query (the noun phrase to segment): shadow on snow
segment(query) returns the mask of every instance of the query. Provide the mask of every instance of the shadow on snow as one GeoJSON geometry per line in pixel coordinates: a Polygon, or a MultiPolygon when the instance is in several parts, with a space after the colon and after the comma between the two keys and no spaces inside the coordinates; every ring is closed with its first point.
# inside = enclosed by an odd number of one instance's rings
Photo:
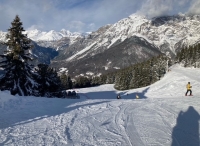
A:
{"type": "MultiPolygon", "coordinates": [[[[25,124],[46,118],[53,116],[59,115],[65,113],[67,113],[74,110],[85,106],[89,106],[106,103],[110,101],[95,101],[92,103],[78,104],[78,101],[87,101],[85,100],[65,100],[57,98],[58,99],[51,99],[55,101],[62,100],[64,101],[62,102],[58,102],[61,103],[56,106],[56,103],[48,106],[47,105],[43,106],[44,108],[42,111],[40,107],[40,110],[35,109],[33,106],[29,105],[27,110],[27,112],[25,108],[22,110],[17,112],[23,116],[20,116],[20,118],[13,118],[12,121],[6,122],[8,123],[2,124],[0,122],[0,129],[9,128],[9,127],[11,128],[18,125],[25,124]],[[29,111],[29,114],[25,116],[22,115],[29,111]],[[74,104],[76,105],[73,105],[74,104]]],[[[30,135],[22,139],[18,139],[20,140],[18,141],[23,140],[33,137],[42,133],[44,133],[45,132],[41,132],[37,131],[39,132],[30,135]]],[[[0,144],[0,145],[9,144],[11,143],[7,143],[9,139],[7,139],[7,140],[1,143],[0,144]]],[[[74,118],[72,118],[70,125],[73,124],[74,121],[76,117],[76,114],[74,118]]],[[[15,117],[15,113],[10,113],[10,115],[9,116],[15,117]]],[[[48,129],[48,131],[51,130],[59,128],[57,127],[53,127],[52,129],[48,129]]],[[[67,133],[66,133],[69,140],[71,139],[69,134],[67,133]]],[[[49,98],[47,98],[47,100],[52,100],[49,98]]],[[[59,127],[63,125],[58,125],[59,127]]],[[[36,104],[40,104],[42,103],[38,103],[36,104]]],[[[66,132],[68,131],[66,128],[66,132]]],[[[42,97],[41,99],[43,99],[42,97]]],[[[12,100],[11,102],[13,102],[12,100]]],[[[1,119],[1,115],[0,117],[1,119]]],[[[9,119],[11,118],[7,118],[9,119]]]]}
{"type": "Polygon", "coordinates": [[[28,123],[36,121],[53,116],[59,115],[65,113],[67,113],[78,108],[86,106],[95,105],[100,104],[106,102],[110,102],[108,101],[100,101],[102,102],[95,101],[92,103],[83,103],[78,105],[72,106],[70,106],[79,102],[83,102],[87,100],[81,99],[71,99],[51,98],[40,98],[34,97],[36,98],[28,97],[18,97],[15,99],[11,99],[5,103],[4,103],[3,107],[1,104],[0,111],[0,129],[2,129],[28,123]]]}
{"type": "Polygon", "coordinates": [[[145,95],[149,89],[151,87],[149,87],[145,89],[141,92],[136,92],[132,93],[122,92],[124,94],[120,97],[122,97],[122,99],[136,99],[136,95],[137,97],[138,95],[139,99],[145,99],[149,97],[145,96],[145,95]]]}
{"type": "Polygon", "coordinates": [[[123,99],[136,99],[136,95],[140,96],[139,97],[139,99],[145,99],[149,97],[145,96],[145,95],[149,89],[149,88],[150,87],[146,88],[141,92],[128,93],[127,91],[117,91],[119,92],[113,91],[104,91],[100,92],[102,91],[91,92],[83,93],[79,93],[79,94],[82,98],[89,99],[117,99],[117,95],[120,94],[122,100],[123,99]]]}
{"type": "MultiPolygon", "coordinates": [[[[117,99],[116,99],[118,94],[120,93],[122,97],[122,99],[135,99],[136,94],[142,99],[146,98],[145,93],[147,92],[148,88],[141,92],[129,93],[128,95],[127,92],[119,91],[118,92],[118,93],[114,91],[100,91],[96,92],[80,93],[80,94],[84,99],[71,99],[53,98],[48,98],[26,97],[16,97],[15,99],[11,99],[3,104],[3,107],[1,104],[0,111],[0,129],[5,129],[10,127],[11,128],[20,125],[26,124],[47,118],[53,116],[59,115],[65,113],[67,113],[74,110],[85,106],[89,106],[101,104],[105,103],[110,102],[110,99],[119,100],[117,99]],[[85,101],[88,102],[85,99],[94,99],[100,99],[103,101],[96,100],[92,100],[92,102],[88,103],[80,103],[85,101]]],[[[65,132],[69,140],[71,139],[68,128],[67,127],[65,132]]],[[[72,125],[73,123],[73,119],[77,117],[74,117],[71,122],[72,125]]],[[[4,144],[9,141],[7,141],[7,140],[3,142],[4,144]]],[[[35,134],[36,135],[40,134],[40,132],[39,132],[35,134]]],[[[30,137],[29,136],[25,138],[25,139],[30,137]]],[[[50,129],[51,130],[55,128],[57,127],[50,129]]]]}
{"type": "Polygon", "coordinates": [[[190,106],[186,112],[181,111],[178,116],[176,125],[173,129],[172,136],[172,145],[170,146],[199,146],[199,121],[200,117],[198,113],[194,108],[195,107],[190,106]]]}
{"type": "MultiPolygon", "coordinates": [[[[76,106],[68,108],[67,107],[75,103],[85,101],[87,99],[116,99],[119,92],[118,93],[114,91],[100,91],[96,92],[80,93],[80,96],[86,99],[69,99],[53,98],[52,98],[22,97],[16,97],[16,99],[11,99],[5,103],[4,104],[0,109],[0,129],[2,129],[14,126],[23,124],[28,123],[52,116],[60,115],[60,114],[69,112],[80,107],[88,106],[88,104],[80,104],[80,106],[76,106]],[[7,114],[2,114],[5,112],[7,114]]],[[[126,91],[121,91],[120,94],[123,100],[124,99],[134,99],[136,98],[136,94],[142,99],[146,98],[145,93],[147,92],[148,88],[143,91],[143,92],[139,93],[139,92],[127,94],[126,91]]],[[[95,105],[100,104],[103,102],[94,101],[94,103],[89,103],[95,105]]],[[[102,101],[105,102],[110,102],[108,101],[102,101]]]]}

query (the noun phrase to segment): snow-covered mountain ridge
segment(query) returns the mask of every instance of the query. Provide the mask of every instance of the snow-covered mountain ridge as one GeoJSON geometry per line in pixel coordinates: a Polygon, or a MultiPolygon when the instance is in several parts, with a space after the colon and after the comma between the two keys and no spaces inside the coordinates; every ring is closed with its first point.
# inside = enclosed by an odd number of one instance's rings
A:
{"type": "MultiPolygon", "coordinates": [[[[73,33],[67,30],[63,29],[61,31],[57,32],[53,30],[47,32],[38,30],[37,29],[31,30],[26,30],[25,32],[30,39],[37,42],[45,41],[46,42],[57,41],[65,37],[74,39],[69,43],[72,44],[77,41],[73,41],[78,37],[82,37],[90,34],[90,39],[92,39],[86,47],[88,48],[91,44],[95,44],[95,46],[91,45],[93,49],[97,49],[99,47],[104,46],[109,49],[114,43],[118,42],[122,42],[126,39],[134,35],[145,38],[149,42],[155,45],[165,52],[167,47],[172,53],[176,53],[176,50],[181,46],[188,46],[200,41],[200,15],[195,15],[189,16],[182,14],[172,16],[156,17],[158,18],[149,19],[144,16],[136,14],[132,14],[127,18],[122,19],[114,24],[110,24],[102,27],[98,30],[91,33],[81,33],[75,32],[73,33]]],[[[0,41],[5,41],[6,32],[0,31],[0,41]]],[[[83,49],[85,48],[80,48],[83,49]]]]}
{"type": "MultiPolygon", "coordinates": [[[[36,42],[41,41],[57,41],[63,38],[64,37],[75,38],[80,37],[84,35],[85,35],[85,34],[77,32],[75,32],[73,33],[67,30],[63,29],[62,30],[58,32],[53,30],[47,31],[49,32],[43,31],[41,31],[37,29],[32,29],[34,30],[27,30],[23,33],[27,34],[27,36],[31,39],[36,42]]],[[[0,41],[5,41],[6,39],[6,34],[8,33],[0,31],[0,41]]]]}
{"type": "Polygon", "coordinates": [[[52,30],[48,32],[44,32],[36,29],[34,30],[28,30],[24,32],[26,33],[28,37],[37,42],[38,41],[54,41],[59,40],[64,37],[76,37],[74,38],[81,36],[82,34],[77,32],[71,33],[70,31],[63,29],[61,31],[57,32],[53,30],[52,30]]]}
{"type": "Polygon", "coordinates": [[[94,72],[93,69],[98,67],[98,71],[109,70],[115,68],[123,68],[128,66],[145,60],[153,56],[158,56],[157,50],[163,53],[167,53],[173,56],[180,50],[185,47],[196,43],[200,41],[200,15],[187,15],[181,14],[173,16],[166,16],[149,19],[143,16],[136,14],[132,14],[127,18],[125,18],[113,24],[106,25],[93,32],[86,37],[81,39],[66,47],[66,49],[62,49],[62,52],[50,63],[55,67],[65,67],[72,71],[77,70],[76,68],[82,67],[81,71],[86,70],[90,72],[94,72]],[[147,52],[151,51],[151,55],[147,52]],[[75,64],[73,68],[73,64],[75,64]],[[102,67],[103,65],[105,69],[102,67]]]}
{"type": "Polygon", "coordinates": [[[160,48],[163,44],[168,43],[170,48],[173,52],[175,52],[177,48],[177,43],[181,42],[181,41],[188,45],[192,45],[200,40],[200,16],[198,15],[186,16],[188,15],[181,14],[173,16],[166,16],[154,18],[150,20],[145,17],[142,17],[134,14],[127,18],[123,19],[117,23],[116,23],[114,27],[120,28],[122,23],[123,24],[127,25],[125,26],[127,27],[120,31],[127,32],[122,34],[129,36],[134,34],[140,36],[141,36],[148,40],[160,48]]]}
{"type": "MultiPolygon", "coordinates": [[[[86,38],[80,42],[78,41],[73,44],[73,49],[80,45],[83,41],[86,45],[79,48],[71,53],[71,56],[67,56],[65,59],[68,61],[71,61],[83,58],[83,56],[89,56],[93,53],[93,56],[98,53],[108,49],[116,45],[121,43],[125,40],[131,37],[136,36],[144,39],[164,53],[168,52],[172,55],[176,54],[176,52],[186,46],[192,45],[200,41],[200,16],[198,15],[186,16],[188,15],[181,14],[174,16],[169,16],[161,17],[150,19],[148,19],[144,16],[139,15],[135,14],[131,14],[128,18],[125,18],[112,25],[107,25],[100,28],[97,31],[93,32],[86,38]]],[[[67,49],[64,54],[69,50],[67,49]]]]}
{"type": "MultiPolygon", "coordinates": [[[[96,49],[100,46],[105,46],[106,48],[110,48],[114,43],[118,42],[122,42],[126,39],[131,37],[132,36],[137,35],[135,36],[141,37],[145,39],[152,44],[156,45],[161,51],[166,52],[165,50],[171,51],[172,53],[176,53],[177,49],[179,49],[184,45],[186,46],[194,44],[199,41],[200,41],[200,16],[198,15],[189,16],[181,14],[176,16],[169,16],[150,19],[148,19],[144,16],[136,15],[138,14],[134,14],[132,15],[131,15],[127,18],[123,19],[112,25],[105,31],[101,34],[97,34],[100,36],[92,43],[95,43],[95,48],[93,47],[91,48],[96,49]]],[[[93,33],[90,35],[96,36],[98,31],[93,33]]]]}
{"type": "MultiPolygon", "coordinates": [[[[32,29],[34,30],[26,30],[24,33],[28,35],[26,36],[38,44],[39,46],[49,48],[47,47],[52,48],[58,51],[58,50],[62,50],[63,47],[73,44],[76,40],[78,38],[82,38],[90,34],[90,32],[82,33],[77,32],[73,32],[73,33],[67,30],[63,29],[60,31],[51,30],[47,32],[46,31],[42,31],[37,29],[32,29]]],[[[4,32],[0,31],[0,40],[1,42],[5,42],[6,40],[6,36],[7,32],[4,32]]]]}

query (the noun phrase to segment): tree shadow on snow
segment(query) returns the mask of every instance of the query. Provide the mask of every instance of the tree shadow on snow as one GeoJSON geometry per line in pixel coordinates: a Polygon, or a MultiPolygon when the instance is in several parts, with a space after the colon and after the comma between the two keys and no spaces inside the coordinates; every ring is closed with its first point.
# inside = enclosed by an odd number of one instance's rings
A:
{"type": "Polygon", "coordinates": [[[145,89],[141,92],[136,92],[132,93],[122,92],[123,95],[121,96],[123,100],[124,99],[137,99],[137,97],[140,99],[145,99],[149,97],[145,96],[145,95],[149,89],[151,87],[149,87],[145,89]]]}
{"type": "Polygon", "coordinates": [[[84,93],[80,93],[80,96],[84,98],[80,99],[72,99],[50,98],[40,98],[34,97],[36,98],[30,97],[18,97],[14,99],[11,99],[3,104],[4,105],[0,105],[0,129],[8,128],[9,127],[13,128],[12,127],[38,121],[52,116],[56,116],[65,113],[67,113],[74,110],[85,106],[89,106],[101,104],[108,102],[112,99],[117,100],[117,95],[120,93],[122,99],[135,99],[137,94],[141,100],[142,99],[146,98],[145,93],[147,92],[148,88],[141,92],[139,92],[131,93],[127,94],[127,91],[117,91],[119,92],[113,91],[102,91],[84,93]],[[101,99],[101,101],[97,100],[96,101],[94,100],[87,103],[88,102],[84,99],[101,99]],[[86,101],[85,103],[83,102],[86,101]]]}
{"type": "Polygon", "coordinates": [[[200,116],[198,112],[193,108],[195,107],[190,106],[186,112],[181,111],[178,116],[176,125],[173,129],[172,136],[172,145],[170,146],[199,146],[199,122],[200,116]]]}
{"type": "Polygon", "coordinates": [[[39,98],[36,100],[32,99],[34,98],[27,99],[24,103],[22,97],[20,101],[17,97],[16,99],[12,99],[7,102],[6,103],[3,107],[0,107],[0,112],[3,112],[0,116],[0,129],[2,129],[15,126],[29,123],[44,119],[52,116],[56,116],[62,114],[67,113],[74,110],[85,106],[89,106],[96,105],[108,102],[110,101],[96,101],[88,103],[80,103],[85,101],[87,100],[81,99],[71,99],[51,98],[39,98]],[[4,112],[2,111],[7,110],[11,108],[9,107],[13,107],[11,111],[5,112],[7,114],[3,114],[4,112]],[[23,104],[23,106],[20,105],[23,104]]]}
{"type": "MultiPolygon", "coordinates": [[[[88,103],[83,104],[78,102],[87,101],[85,100],[77,100],[75,99],[74,101],[67,99],[56,99],[59,100],[63,100],[62,104],[61,104],[57,106],[50,105],[51,106],[44,106],[45,108],[46,109],[41,111],[41,109],[37,111],[32,107],[30,105],[28,112],[32,112],[23,118],[22,117],[18,119],[16,118],[13,119],[7,123],[3,124],[5,125],[0,124],[0,129],[2,129],[6,128],[23,124],[25,124],[38,121],[39,120],[53,116],[59,115],[65,113],[67,113],[76,109],[85,107],[86,106],[91,106],[106,103],[111,101],[103,100],[105,101],[96,101],[88,103]],[[56,108],[58,109],[55,109],[56,108]]],[[[44,131],[40,132],[40,129],[39,131],[26,137],[22,139],[19,139],[19,141],[28,139],[30,138],[38,135],[44,133],[44,131]]],[[[69,141],[70,143],[71,138],[69,132],[68,134],[69,128],[66,128],[66,133],[69,141]]],[[[78,115],[74,115],[74,116],[70,122],[70,124],[71,126],[74,122],[77,116],[78,115]]],[[[12,143],[8,143],[9,138],[7,140],[1,143],[0,144],[1,145],[7,144],[11,144],[12,143]]],[[[61,126],[63,126],[63,125],[58,125],[58,127],[53,127],[50,129],[48,129],[48,131],[56,129],[61,126]]],[[[23,112],[27,109],[22,109],[24,110],[20,113],[23,114],[24,114],[23,112]]],[[[8,116],[13,116],[12,114],[8,116]]],[[[65,125],[67,123],[64,123],[64,127],[65,125]]],[[[55,105],[57,103],[53,104],[55,105]]]]}
{"type": "Polygon", "coordinates": [[[91,92],[83,93],[79,93],[80,96],[86,99],[116,99],[118,94],[114,91],[97,91],[95,92],[91,92]]]}
{"type": "Polygon", "coordinates": [[[149,87],[145,89],[141,92],[128,93],[128,91],[117,91],[119,92],[111,91],[101,91],[103,92],[99,91],[93,92],[83,93],[79,93],[81,97],[85,98],[86,99],[117,99],[117,97],[120,93],[121,99],[137,99],[136,94],[139,98],[140,99],[145,99],[149,97],[145,96],[145,95],[147,92],[149,88],[149,87]]]}

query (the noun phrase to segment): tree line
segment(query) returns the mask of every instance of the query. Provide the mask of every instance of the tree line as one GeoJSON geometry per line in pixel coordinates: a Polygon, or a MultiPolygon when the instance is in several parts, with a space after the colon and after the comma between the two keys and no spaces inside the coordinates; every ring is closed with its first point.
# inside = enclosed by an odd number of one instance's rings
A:
{"type": "Polygon", "coordinates": [[[91,86],[105,84],[114,84],[114,87],[119,90],[124,90],[138,88],[142,87],[147,86],[161,79],[168,70],[168,68],[171,64],[172,63],[170,58],[165,55],[159,55],[161,56],[154,57],[144,62],[135,64],[126,68],[110,73],[105,74],[100,76],[92,77],[90,80],[91,86]]]}

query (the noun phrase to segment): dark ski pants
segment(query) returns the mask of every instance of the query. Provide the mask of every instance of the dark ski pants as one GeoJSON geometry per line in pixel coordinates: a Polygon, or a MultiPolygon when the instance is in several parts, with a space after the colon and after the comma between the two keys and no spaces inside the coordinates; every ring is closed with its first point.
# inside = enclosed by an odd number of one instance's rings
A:
{"type": "Polygon", "coordinates": [[[192,95],[192,92],[190,88],[189,90],[188,89],[185,95],[189,94],[187,93],[190,92],[190,95],[192,95]]]}

